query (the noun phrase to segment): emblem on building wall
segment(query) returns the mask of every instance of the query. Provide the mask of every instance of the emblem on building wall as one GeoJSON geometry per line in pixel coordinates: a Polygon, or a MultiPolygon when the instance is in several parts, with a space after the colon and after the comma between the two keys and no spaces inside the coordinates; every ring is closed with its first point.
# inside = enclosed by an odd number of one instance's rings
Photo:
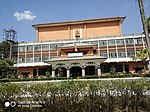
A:
{"type": "Polygon", "coordinates": [[[82,29],[80,28],[75,28],[77,29],[73,29],[73,38],[77,39],[82,38],[82,29]]]}

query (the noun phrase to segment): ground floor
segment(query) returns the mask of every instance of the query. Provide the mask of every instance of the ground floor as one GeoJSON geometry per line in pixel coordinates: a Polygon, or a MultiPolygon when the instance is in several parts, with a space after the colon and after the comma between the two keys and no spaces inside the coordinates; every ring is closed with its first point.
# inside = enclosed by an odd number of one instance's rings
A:
{"type": "Polygon", "coordinates": [[[147,69],[142,62],[127,62],[109,63],[103,63],[96,65],[95,64],[91,62],[92,63],[89,63],[85,66],[81,66],[81,65],[77,63],[73,63],[68,67],[67,67],[63,65],[58,65],[54,67],[52,65],[48,66],[40,66],[20,67],[18,68],[19,72],[19,77],[21,78],[34,77],[44,77],[48,76],[55,77],[71,77],[75,78],[79,76],[94,75],[98,75],[98,76],[107,74],[116,73],[144,73],[145,71],[145,69],[147,69]]]}

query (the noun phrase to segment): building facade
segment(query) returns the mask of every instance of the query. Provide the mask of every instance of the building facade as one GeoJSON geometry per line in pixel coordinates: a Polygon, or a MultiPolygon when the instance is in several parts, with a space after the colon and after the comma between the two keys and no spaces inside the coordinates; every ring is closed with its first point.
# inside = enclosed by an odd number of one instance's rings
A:
{"type": "Polygon", "coordinates": [[[114,67],[116,72],[133,73],[143,72],[144,68],[144,64],[140,60],[136,62],[129,57],[136,55],[136,52],[146,47],[144,34],[128,35],[123,35],[121,25],[125,18],[126,17],[116,17],[112,18],[92,19],[87,20],[73,21],[63,22],[49,23],[33,25],[37,33],[37,42],[18,43],[18,55],[16,67],[17,65],[19,72],[19,77],[34,77],[50,75],[53,77],[59,76],[64,77],[73,77],[89,75],[96,75],[100,76],[106,73],[110,73],[111,68],[114,67]]]}

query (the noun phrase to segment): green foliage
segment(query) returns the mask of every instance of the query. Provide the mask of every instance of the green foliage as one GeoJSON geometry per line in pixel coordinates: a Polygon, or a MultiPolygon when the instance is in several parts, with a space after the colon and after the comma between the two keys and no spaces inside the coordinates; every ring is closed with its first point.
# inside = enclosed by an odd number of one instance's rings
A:
{"type": "MultiPolygon", "coordinates": [[[[148,74],[119,74],[109,75],[111,74],[101,76],[93,75],[91,75],[93,76],[89,75],[83,77],[82,76],[78,79],[91,79],[106,78],[119,78],[134,77],[150,77],[150,73],[146,73],[148,74]]],[[[16,79],[18,78],[14,79],[8,79],[6,78],[0,79],[0,82],[12,82],[27,81],[41,81],[46,80],[44,81],[49,80],[73,80],[73,79],[71,76],[70,78],[64,77],[57,77],[53,78],[52,77],[48,78],[30,78],[16,79]]]]}
{"type": "Polygon", "coordinates": [[[136,52],[136,56],[132,56],[130,57],[134,60],[141,59],[145,64],[147,57],[148,59],[148,49],[146,48],[144,49],[143,49],[139,51],[136,52]]]}
{"type": "Polygon", "coordinates": [[[7,58],[1,61],[0,62],[0,78],[16,78],[17,76],[16,77],[17,73],[17,68],[13,67],[14,63],[15,64],[14,60],[10,59],[11,58],[7,58]]]}
{"type": "Polygon", "coordinates": [[[122,80],[100,81],[76,81],[76,82],[71,80],[60,82],[40,84],[33,84],[27,85],[8,83],[1,83],[0,86],[0,111],[16,111],[23,112],[27,111],[34,112],[40,112],[38,111],[45,112],[132,112],[141,111],[148,112],[150,109],[149,104],[150,106],[150,97],[147,93],[150,89],[150,81],[145,79],[141,80],[122,80]],[[33,106],[27,108],[23,107],[19,107],[15,106],[14,108],[8,107],[4,107],[5,100],[6,101],[14,101],[18,103],[22,101],[26,102],[30,102],[37,101],[43,107],[35,107],[37,108],[31,107],[33,106]]]}
{"type": "Polygon", "coordinates": [[[9,57],[10,49],[10,44],[8,42],[4,41],[1,43],[0,44],[0,60],[2,60],[9,57]]]}

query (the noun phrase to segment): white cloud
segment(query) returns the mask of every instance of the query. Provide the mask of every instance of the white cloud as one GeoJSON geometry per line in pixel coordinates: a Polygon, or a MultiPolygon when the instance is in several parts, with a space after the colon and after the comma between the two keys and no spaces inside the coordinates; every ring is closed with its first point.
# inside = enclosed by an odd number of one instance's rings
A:
{"type": "Polygon", "coordinates": [[[12,15],[17,18],[16,19],[19,21],[24,20],[32,20],[36,18],[35,14],[34,16],[32,12],[28,11],[24,11],[23,13],[17,12],[16,12],[12,15]]]}

